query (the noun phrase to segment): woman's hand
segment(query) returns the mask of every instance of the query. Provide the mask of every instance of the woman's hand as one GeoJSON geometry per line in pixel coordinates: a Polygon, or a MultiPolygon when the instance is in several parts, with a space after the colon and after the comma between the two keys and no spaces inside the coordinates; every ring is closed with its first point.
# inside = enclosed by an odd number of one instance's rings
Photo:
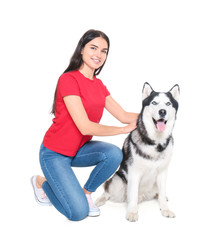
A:
{"type": "Polygon", "coordinates": [[[130,133],[132,131],[137,128],[136,122],[137,121],[133,122],[124,127],[123,128],[124,134],[130,133]]]}
{"type": "Polygon", "coordinates": [[[80,97],[78,96],[76,96],[70,95],[63,98],[68,111],[74,122],[81,133],[82,135],[101,136],[110,136],[129,133],[132,131],[136,128],[136,123],[138,114],[131,113],[129,113],[125,116],[127,116],[132,119],[131,123],[125,126],[121,127],[109,126],[103,125],[90,121],[85,110],[82,102],[80,97]]]}

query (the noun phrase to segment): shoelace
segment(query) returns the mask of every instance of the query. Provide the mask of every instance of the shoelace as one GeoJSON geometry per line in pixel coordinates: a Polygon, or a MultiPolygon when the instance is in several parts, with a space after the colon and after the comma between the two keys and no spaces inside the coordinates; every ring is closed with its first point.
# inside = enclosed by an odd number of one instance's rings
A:
{"type": "Polygon", "coordinates": [[[87,194],[86,195],[88,202],[90,208],[96,208],[95,204],[94,204],[92,199],[91,196],[92,195],[87,194]]]}
{"type": "Polygon", "coordinates": [[[48,199],[48,198],[44,191],[41,192],[41,197],[43,200],[48,199]]]}

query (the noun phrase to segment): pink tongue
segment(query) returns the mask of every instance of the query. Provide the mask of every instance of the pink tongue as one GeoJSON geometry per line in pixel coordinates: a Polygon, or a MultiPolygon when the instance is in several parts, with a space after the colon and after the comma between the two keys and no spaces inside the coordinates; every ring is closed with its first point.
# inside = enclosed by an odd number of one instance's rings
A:
{"type": "Polygon", "coordinates": [[[157,124],[157,128],[159,132],[163,132],[164,131],[166,126],[164,122],[160,121],[158,121],[157,124]]]}

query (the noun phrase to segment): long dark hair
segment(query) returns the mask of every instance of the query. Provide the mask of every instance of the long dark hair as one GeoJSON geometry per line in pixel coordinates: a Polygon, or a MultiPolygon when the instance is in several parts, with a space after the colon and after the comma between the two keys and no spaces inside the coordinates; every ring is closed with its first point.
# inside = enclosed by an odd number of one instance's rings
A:
{"type": "MultiPolygon", "coordinates": [[[[106,40],[106,41],[108,45],[108,49],[107,54],[108,54],[110,43],[108,36],[104,33],[102,31],[96,30],[90,29],[92,30],[89,30],[83,35],[79,41],[77,46],[70,60],[70,62],[68,66],[64,72],[63,73],[69,72],[71,71],[78,70],[81,66],[83,64],[82,55],[81,53],[86,44],[95,38],[100,37],[101,37],[106,40]]],[[[56,104],[57,86],[55,91],[54,98],[54,99],[51,112],[53,114],[55,114],[56,104]]],[[[101,71],[105,63],[104,61],[104,63],[102,66],[95,70],[94,74],[95,76],[99,74],[101,71]]]]}

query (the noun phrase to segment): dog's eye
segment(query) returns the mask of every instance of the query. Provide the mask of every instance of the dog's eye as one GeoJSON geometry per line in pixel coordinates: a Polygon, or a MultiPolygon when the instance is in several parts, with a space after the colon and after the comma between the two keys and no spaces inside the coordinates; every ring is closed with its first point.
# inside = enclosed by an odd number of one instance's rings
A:
{"type": "Polygon", "coordinates": [[[167,102],[166,105],[169,106],[172,104],[169,102],[167,102]]]}
{"type": "Polygon", "coordinates": [[[152,102],[153,105],[157,105],[157,102],[155,101],[152,102]]]}

